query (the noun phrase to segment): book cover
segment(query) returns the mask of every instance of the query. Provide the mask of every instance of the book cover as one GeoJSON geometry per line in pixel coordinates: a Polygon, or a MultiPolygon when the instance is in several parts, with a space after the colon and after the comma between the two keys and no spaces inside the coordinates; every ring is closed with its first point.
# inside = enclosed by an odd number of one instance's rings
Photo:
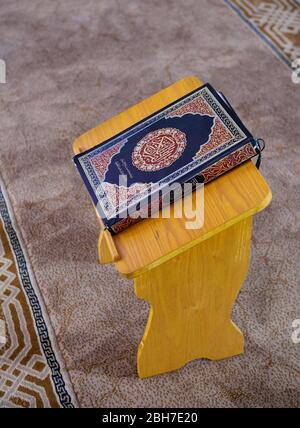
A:
{"type": "Polygon", "coordinates": [[[203,182],[207,182],[257,154],[257,143],[232,108],[223,94],[218,93],[210,84],[206,84],[155,113],[116,136],[74,157],[74,161],[107,228],[116,233],[135,221],[129,217],[128,210],[149,199],[149,194],[155,189],[157,196],[171,183],[185,183],[200,177],[203,182]]]}

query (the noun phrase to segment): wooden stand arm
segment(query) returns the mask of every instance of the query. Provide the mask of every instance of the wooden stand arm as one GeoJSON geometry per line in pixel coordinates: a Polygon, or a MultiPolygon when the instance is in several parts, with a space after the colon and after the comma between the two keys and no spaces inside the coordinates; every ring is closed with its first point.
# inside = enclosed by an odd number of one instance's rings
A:
{"type": "Polygon", "coordinates": [[[108,230],[101,230],[98,242],[98,247],[99,263],[104,264],[112,263],[118,260],[119,260],[120,257],[116,248],[113,238],[111,234],[108,230]]]}

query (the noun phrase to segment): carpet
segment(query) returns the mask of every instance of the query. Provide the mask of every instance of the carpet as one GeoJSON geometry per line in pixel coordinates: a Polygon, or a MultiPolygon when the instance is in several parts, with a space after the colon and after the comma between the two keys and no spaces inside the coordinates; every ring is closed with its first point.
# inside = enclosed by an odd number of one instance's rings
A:
{"type": "Polygon", "coordinates": [[[251,29],[263,40],[284,63],[293,68],[293,62],[300,58],[300,2],[297,0],[225,0],[226,2],[251,29]]]}
{"type": "Polygon", "coordinates": [[[69,380],[58,351],[49,321],[45,312],[42,299],[36,286],[33,275],[29,268],[27,260],[7,199],[4,194],[3,187],[0,187],[0,299],[1,308],[0,319],[1,324],[0,361],[0,407],[74,407],[75,399],[69,380]]]}
{"type": "MultiPolygon", "coordinates": [[[[39,293],[44,302],[44,318],[53,330],[57,360],[64,369],[64,380],[71,404],[86,407],[291,407],[300,405],[299,348],[291,339],[293,319],[299,318],[300,201],[299,194],[300,85],[293,83],[290,68],[277,57],[258,34],[250,30],[226,2],[219,0],[151,1],[90,0],[84,3],[78,0],[32,1],[2,0],[0,7],[0,57],[6,61],[6,84],[0,84],[0,174],[14,213],[15,220],[39,293]],[[234,309],[234,321],[244,331],[246,344],[245,355],[218,362],[198,360],[173,373],[142,380],[136,375],[136,351],[147,320],[148,305],[134,296],[133,284],[119,277],[112,266],[97,265],[98,224],[87,193],[71,161],[73,140],[92,127],[185,76],[195,74],[224,92],[250,129],[267,142],[261,169],[273,192],[273,200],[270,206],[255,218],[251,265],[247,278],[234,309]]],[[[44,401],[44,405],[60,405],[49,366],[45,366],[55,399],[44,401]]],[[[39,358],[46,362],[40,350],[39,358]]]]}
{"type": "Polygon", "coordinates": [[[0,304],[0,349],[5,345],[6,341],[6,327],[5,320],[2,307],[2,304],[0,304]]]}

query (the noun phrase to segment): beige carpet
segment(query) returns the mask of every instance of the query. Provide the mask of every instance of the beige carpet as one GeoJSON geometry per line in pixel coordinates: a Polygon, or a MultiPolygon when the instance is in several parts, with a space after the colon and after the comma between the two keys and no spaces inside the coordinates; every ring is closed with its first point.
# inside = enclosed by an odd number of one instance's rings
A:
{"type": "Polygon", "coordinates": [[[0,57],[7,62],[7,83],[0,85],[0,151],[0,170],[39,287],[80,406],[189,406],[193,407],[300,406],[300,375],[299,346],[291,341],[293,319],[299,318],[300,203],[299,194],[300,86],[292,83],[290,69],[282,63],[255,33],[251,31],[225,3],[219,0],[156,1],[78,0],[57,1],[3,0],[0,6],[0,57]],[[119,278],[112,266],[99,266],[96,262],[98,226],[88,195],[71,161],[73,140],[84,131],[188,74],[197,74],[204,81],[209,81],[227,95],[250,129],[267,142],[262,170],[273,191],[273,202],[267,210],[258,215],[255,221],[251,268],[234,311],[234,318],[245,334],[247,353],[243,356],[220,362],[196,361],[176,372],[141,381],[136,376],[135,354],[147,317],[147,304],[135,298],[131,282],[119,278]]]}

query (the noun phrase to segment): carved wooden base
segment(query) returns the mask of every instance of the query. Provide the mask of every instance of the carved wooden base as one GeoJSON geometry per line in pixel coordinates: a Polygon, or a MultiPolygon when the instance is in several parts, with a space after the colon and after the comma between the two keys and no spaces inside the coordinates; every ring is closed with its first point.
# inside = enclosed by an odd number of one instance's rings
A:
{"type": "Polygon", "coordinates": [[[226,229],[157,267],[135,278],[135,290],[137,297],[148,301],[151,306],[149,317],[143,338],[138,348],[138,373],[141,378],[147,377],[174,370],[195,359],[202,358],[217,360],[241,354],[244,347],[244,339],[241,332],[231,319],[232,308],[244,281],[248,268],[250,251],[252,216],[226,229]]]}

